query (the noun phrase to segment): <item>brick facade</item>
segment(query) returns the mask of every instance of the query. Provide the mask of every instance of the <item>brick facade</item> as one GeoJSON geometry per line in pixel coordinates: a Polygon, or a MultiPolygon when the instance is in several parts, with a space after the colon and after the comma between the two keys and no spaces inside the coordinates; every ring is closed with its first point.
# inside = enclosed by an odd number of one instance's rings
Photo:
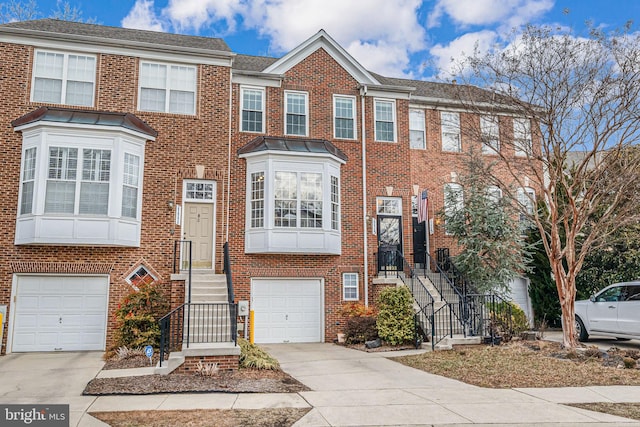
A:
{"type": "MultiPolygon", "coordinates": [[[[308,138],[328,140],[348,157],[341,169],[341,255],[281,254],[245,254],[246,192],[246,160],[238,157],[237,151],[259,134],[240,132],[240,83],[233,81],[233,67],[202,62],[197,65],[197,99],[195,115],[155,113],[137,110],[140,58],[134,54],[105,53],[104,49],[86,43],[74,48],[97,55],[95,105],[85,110],[133,113],[158,132],[156,140],[147,142],[145,150],[140,247],[14,245],[20,178],[22,135],[11,127],[11,121],[44,105],[30,101],[34,45],[0,42],[0,91],[4,96],[4,107],[0,113],[0,138],[3,167],[0,171],[1,230],[5,240],[1,250],[0,279],[0,304],[10,307],[14,274],[37,273],[93,274],[98,270],[110,276],[107,348],[113,344],[114,312],[119,302],[132,288],[126,281],[127,273],[143,261],[171,294],[172,307],[178,305],[184,292],[184,282],[172,281],[174,242],[182,238],[184,230],[175,220],[175,206],[183,205],[183,184],[186,179],[205,179],[216,181],[215,220],[215,272],[222,273],[222,246],[228,237],[236,301],[250,300],[251,278],[319,278],[324,280],[324,341],[332,342],[345,320],[339,313],[342,303],[342,273],[358,273],[360,301],[375,299],[372,278],[376,276],[377,235],[373,234],[372,222],[376,217],[376,197],[400,197],[402,201],[402,229],[404,254],[413,254],[411,200],[415,187],[428,189],[430,196],[430,216],[442,208],[443,185],[451,180],[451,172],[461,172],[463,154],[442,152],[438,106],[409,100],[409,90],[367,93],[360,81],[334,58],[335,52],[325,39],[326,49],[321,47],[295,63],[280,77],[277,85],[265,85],[266,102],[265,115],[267,136],[284,136],[284,91],[292,90],[308,92],[309,112],[308,138]],[[357,138],[350,140],[333,138],[333,94],[355,97],[355,126],[357,138]],[[378,142],[374,140],[374,98],[395,100],[397,142],[378,142]],[[409,148],[409,108],[423,108],[426,118],[426,150],[409,148]],[[363,189],[363,156],[366,156],[366,189],[363,189]],[[366,231],[363,215],[363,194],[366,194],[366,231]],[[203,176],[199,176],[197,165],[204,166],[203,176]],[[367,241],[367,262],[365,266],[365,234],[367,241]]],[[[430,249],[454,246],[437,223],[430,240],[430,249]]],[[[477,127],[478,115],[462,113],[461,124],[467,127],[477,127]]],[[[505,116],[500,119],[501,137],[508,138],[511,119],[505,116]]],[[[195,60],[187,53],[179,54],[171,50],[175,62],[195,60]]],[[[462,140],[463,150],[475,142],[463,132],[462,140]]],[[[225,369],[233,369],[237,361],[221,360],[225,369]]],[[[184,370],[193,370],[197,360],[185,362],[184,370]]],[[[8,331],[5,324],[2,352],[6,349],[8,331]]],[[[160,44],[155,53],[165,55],[160,44]]]]}

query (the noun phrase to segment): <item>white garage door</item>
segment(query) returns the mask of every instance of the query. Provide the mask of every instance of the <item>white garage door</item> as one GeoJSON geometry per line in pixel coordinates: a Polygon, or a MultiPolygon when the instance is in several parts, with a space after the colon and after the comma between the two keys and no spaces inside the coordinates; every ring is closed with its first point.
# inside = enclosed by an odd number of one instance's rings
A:
{"type": "Polygon", "coordinates": [[[322,312],[323,302],[322,279],[253,279],[251,293],[251,308],[254,312],[254,338],[256,343],[288,343],[323,342],[323,319],[322,312]]]}
{"type": "Polygon", "coordinates": [[[518,305],[524,312],[528,319],[531,327],[533,324],[533,314],[531,302],[528,291],[529,279],[521,277],[513,279],[510,283],[510,292],[512,301],[518,305]]]}
{"type": "Polygon", "coordinates": [[[12,352],[53,351],[104,350],[106,329],[109,277],[99,276],[35,276],[18,276],[17,281],[15,311],[12,345],[12,352]]]}

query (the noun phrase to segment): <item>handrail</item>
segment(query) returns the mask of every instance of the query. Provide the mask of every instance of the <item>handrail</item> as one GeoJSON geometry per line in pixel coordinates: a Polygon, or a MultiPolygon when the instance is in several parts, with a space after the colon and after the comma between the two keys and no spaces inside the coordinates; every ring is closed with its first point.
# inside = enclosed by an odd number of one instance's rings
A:
{"type": "Polygon", "coordinates": [[[231,266],[229,246],[229,242],[225,242],[223,246],[224,260],[224,270],[226,278],[227,288],[228,302],[233,303],[235,299],[233,285],[232,281],[231,266]]]}
{"type": "Polygon", "coordinates": [[[160,341],[160,359],[159,364],[161,368],[165,355],[172,351],[182,348],[189,348],[191,344],[204,343],[232,342],[237,346],[237,304],[231,303],[185,303],[170,312],[159,320],[161,334],[160,341]],[[187,320],[185,326],[185,316],[187,320]]]}

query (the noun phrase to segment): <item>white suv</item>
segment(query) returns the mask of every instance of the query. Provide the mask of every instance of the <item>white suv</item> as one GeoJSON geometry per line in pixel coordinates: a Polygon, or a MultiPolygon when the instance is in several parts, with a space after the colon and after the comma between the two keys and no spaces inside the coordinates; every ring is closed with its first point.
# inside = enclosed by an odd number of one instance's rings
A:
{"type": "Polygon", "coordinates": [[[586,341],[591,334],[610,336],[620,339],[640,339],[640,281],[612,284],[594,295],[588,300],[575,301],[575,310],[576,332],[580,341],[586,341]]]}

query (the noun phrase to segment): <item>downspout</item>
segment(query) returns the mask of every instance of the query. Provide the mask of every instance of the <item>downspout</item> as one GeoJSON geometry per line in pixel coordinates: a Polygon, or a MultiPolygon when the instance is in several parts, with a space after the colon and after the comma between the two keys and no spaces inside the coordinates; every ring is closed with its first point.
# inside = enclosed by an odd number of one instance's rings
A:
{"type": "Polygon", "coordinates": [[[229,81],[230,84],[229,89],[229,105],[228,112],[229,110],[228,127],[228,154],[227,156],[228,160],[227,171],[226,212],[226,219],[225,242],[229,242],[229,230],[230,208],[230,197],[231,175],[231,166],[232,144],[232,117],[233,111],[232,98],[233,88],[232,77],[233,73],[232,68],[230,68],[229,81]]]}
{"type": "Polygon", "coordinates": [[[369,286],[368,282],[369,278],[368,269],[368,235],[367,228],[368,224],[367,215],[367,174],[366,151],[365,117],[365,96],[367,92],[367,85],[360,87],[361,105],[361,132],[362,154],[362,186],[363,194],[362,198],[363,214],[363,235],[364,257],[364,303],[367,308],[369,304],[369,298],[368,294],[369,290],[369,286]]]}

